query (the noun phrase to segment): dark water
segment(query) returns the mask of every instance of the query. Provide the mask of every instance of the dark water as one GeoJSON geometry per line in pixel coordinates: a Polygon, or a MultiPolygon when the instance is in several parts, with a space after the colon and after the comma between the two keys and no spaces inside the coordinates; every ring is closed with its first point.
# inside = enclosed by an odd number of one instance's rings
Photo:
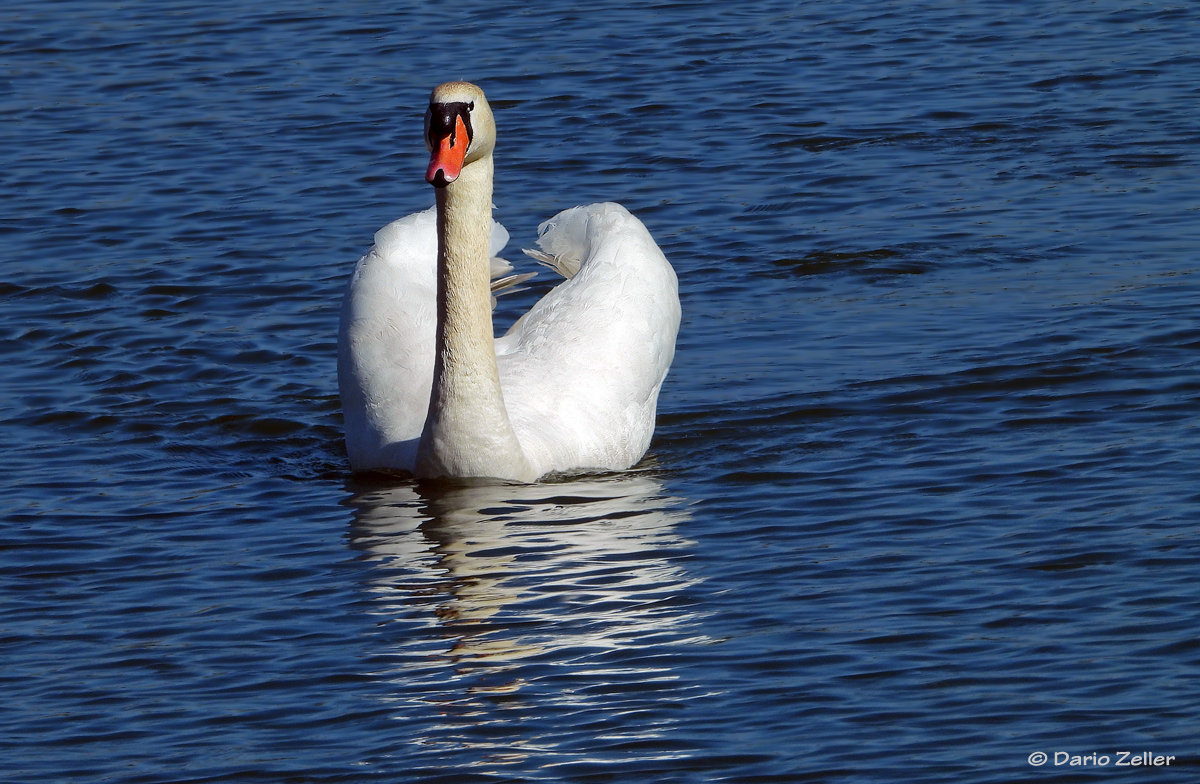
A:
{"type": "MultiPolygon", "coordinates": [[[[0,603],[0,755],[4,782],[828,782],[1197,781],[1200,715],[1200,211],[1200,7],[1188,2],[974,2],[512,3],[450,3],[101,3],[8,3],[0,13],[0,272],[4,475],[0,603]],[[679,271],[685,320],[650,456],[629,474],[526,487],[440,487],[347,474],[333,364],[337,309],[347,275],[379,226],[430,203],[419,126],[429,88],[451,77],[480,81],[498,112],[497,215],[526,247],[538,221],[571,204],[617,199],[643,218],[679,271]],[[1117,767],[1119,750],[1175,756],[1169,767],[1117,767]],[[1110,760],[1085,767],[1054,763],[1062,751],[1110,760]]],[[[502,303],[499,322],[512,321],[549,283],[502,303]]]]}

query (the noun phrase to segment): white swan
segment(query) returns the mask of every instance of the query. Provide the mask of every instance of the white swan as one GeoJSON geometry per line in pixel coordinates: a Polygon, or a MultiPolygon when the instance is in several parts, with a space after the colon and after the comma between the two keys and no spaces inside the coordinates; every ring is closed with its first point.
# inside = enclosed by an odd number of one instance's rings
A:
{"type": "Polygon", "coordinates": [[[452,81],[434,89],[426,117],[426,141],[433,154],[425,178],[435,186],[436,208],[397,220],[375,234],[375,245],[358,263],[343,302],[339,334],[338,371],[349,459],[354,469],[399,469],[423,477],[482,477],[529,482],[554,471],[626,469],[645,455],[653,432],[658,394],[673,357],[680,316],[676,274],[642,223],[617,203],[595,204],[568,209],[539,226],[541,253],[529,252],[567,276],[498,339],[493,334],[491,277],[512,267],[493,257],[508,240],[507,232],[491,218],[495,125],[483,91],[473,84],[452,81]]]}

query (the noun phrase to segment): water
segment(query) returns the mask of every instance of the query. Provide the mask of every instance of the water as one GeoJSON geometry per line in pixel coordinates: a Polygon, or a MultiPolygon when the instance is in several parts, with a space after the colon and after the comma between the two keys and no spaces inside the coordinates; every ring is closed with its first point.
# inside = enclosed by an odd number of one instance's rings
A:
{"type": "MultiPolygon", "coordinates": [[[[4,782],[949,782],[1194,781],[1199,714],[1200,396],[1198,104],[1200,11],[1191,3],[787,2],[610,4],[463,2],[435,4],[102,3],[9,3],[0,14],[0,225],[5,473],[0,630],[4,782]],[[617,199],[643,218],[679,271],[685,318],[651,453],[634,472],[527,487],[449,487],[347,473],[333,363],[338,302],[347,277],[377,227],[429,204],[419,121],[431,86],[452,77],[481,82],[498,114],[497,212],[518,247],[532,244],[536,223],[570,204],[617,199]],[[1117,765],[1122,749],[1176,757],[1154,771],[1117,765]],[[1056,765],[1055,752],[1108,755],[1108,765],[1056,765]]],[[[497,322],[510,323],[549,283],[502,302],[497,322]]]]}

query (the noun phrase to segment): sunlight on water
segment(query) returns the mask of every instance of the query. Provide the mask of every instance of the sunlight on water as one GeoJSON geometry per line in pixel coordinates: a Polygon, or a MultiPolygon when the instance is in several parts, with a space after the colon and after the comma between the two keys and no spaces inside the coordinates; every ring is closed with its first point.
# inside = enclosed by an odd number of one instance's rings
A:
{"type": "MultiPolygon", "coordinates": [[[[5,709],[0,715],[1,778],[22,784],[606,782],[837,782],[841,784],[1071,784],[1094,776],[1054,759],[1130,748],[1175,756],[1187,766],[1094,772],[1104,781],[1191,781],[1200,713],[1200,535],[1200,139],[1196,132],[1200,4],[1180,2],[684,2],[294,4],[58,1],[0,9],[0,194],[0,342],[5,464],[0,531],[5,709]],[[679,274],[683,321],[649,456],[636,472],[520,486],[453,487],[349,475],[335,368],[338,309],[348,276],[380,227],[431,204],[422,119],[431,86],[451,77],[479,81],[497,114],[495,216],[508,227],[514,264],[544,219],[574,204],[619,200],[646,224],[679,274]]],[[[545,274],[498,305],[497,324],[510,324],[550,286],[545,274]]]]}

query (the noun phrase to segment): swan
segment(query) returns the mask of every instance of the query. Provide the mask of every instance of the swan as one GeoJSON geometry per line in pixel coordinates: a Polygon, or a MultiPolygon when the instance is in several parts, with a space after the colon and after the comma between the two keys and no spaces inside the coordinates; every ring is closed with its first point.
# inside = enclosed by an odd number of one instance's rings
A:
{"type": "Polygon", "coordinates": [[[599,203],[566,209],[539,226],[539,251],[525,251],[565,277],[501,336],[495,337],[492,320],[493,293],[530,276],[506,276],[512,266],[495,256],[508,241],[508,232],[491,218],[495,121],[482,89],[468,82],[448,82],[434,88],[425,117],[425,137],[431,156],[425,179],[434,186],[435,207],[394,221],[375,234],[373,247],[358,261],[343,300],[338,339],[338,376],[348,456],[353,470],[399,470],[424,478],[481,478],[528,483],[555,472],[618,471],[631,467],[646,453],[653,432],[658,395],[673,358],[681,314],[676,273],[643,224],[618,203],[599,203]]]}

